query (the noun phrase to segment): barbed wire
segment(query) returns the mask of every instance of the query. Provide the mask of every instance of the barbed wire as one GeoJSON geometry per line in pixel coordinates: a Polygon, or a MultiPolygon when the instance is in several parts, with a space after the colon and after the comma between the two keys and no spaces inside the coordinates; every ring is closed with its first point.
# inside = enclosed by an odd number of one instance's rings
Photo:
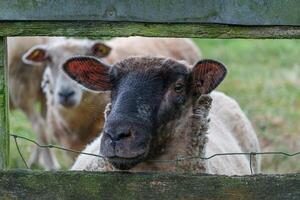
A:
{"type": "MultiPolygon", "coordinates": [[[[257,155],[281,155],[289,157],[292,157],[300,155],[300,151],[298,152],[292,153],[288,153],[280,151],[269,151],[267,152],[236,152],[222,153],[218,153],[205,157],[199,156],[181,157],[176,159],[168,160],[149,160],[149,162],[166,163],[177,163],[182,161],[198,159],[203,160],[207,160],[220,156],[233,156],[244,155],[249,156],[249,165],[251,174],[253,174],[253,166],[252,168],[253,158],[257,155]]],[[[26,168],[30,169],[19,147],[18,141],[18,138],[32,143],[41,148],[45,148],[56,149],[73,153],[87,155],[105,159],[105,157],[98,154],[94,154],[75,150],[70,149],[55,145],[51,144],[40,144],[36,141],[23,136],[14,134],[10,134],[11,137],[13,137],[16,145],[17,150],[26,168]]]]}
{"type": "Polygon", "coordinates": [[[14,140],[16,145],[17,150],[20,156],[26,167],[26,168],[30,168],[29,167],[21,152],[18,144],[17,138],[18,137],[14,136],[14,140]]]}

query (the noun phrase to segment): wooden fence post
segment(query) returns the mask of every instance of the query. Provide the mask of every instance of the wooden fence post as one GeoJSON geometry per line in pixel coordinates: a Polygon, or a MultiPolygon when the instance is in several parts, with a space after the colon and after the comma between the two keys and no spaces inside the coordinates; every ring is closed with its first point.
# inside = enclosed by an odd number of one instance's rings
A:
{"type": "Polygon", "coordinates": [[[8,99],[7,78],[7,68],[5,68],[6,64],[6,41],[4,37],[0,37],[0,169],[5,169],[8,167],[9,159],[9,127],[8,123],[9,123],[8,117],[9,119],[8,112],[8,99]]]}

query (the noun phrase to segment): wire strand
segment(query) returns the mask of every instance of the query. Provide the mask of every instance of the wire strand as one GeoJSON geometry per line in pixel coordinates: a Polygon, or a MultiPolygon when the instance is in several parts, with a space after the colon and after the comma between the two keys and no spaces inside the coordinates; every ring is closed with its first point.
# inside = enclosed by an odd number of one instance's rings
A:
{"type": "Polygon", "coordinates": [[[17,139],[19,137],[14,136],[13,135],[16,146],[18,152],[23,162],[27,169],[30,169],[28,165],[21,152],[19,147],[17,139]]]}
{"type": "Polygon", "coordinates": [[[42,145],[35,141],[31,139],[27,138],[23,136],[12,134],[10,134],[10,136],[22,139],[30,142],[35,144],[36,145],[41,148],[51,148],[65,151],[74,153],[88,155],[97,157],[104,158],[103,156],[95,154],[82,152],[80,151],[69,149],[63,147],[57,146],[52,144],[42,145]]]}
{"type": "MultiPolygon", "coordinates": [[[[289,157],[293,157],[299,155],[300,155],[300,151],[298,152],[293,153],[289,153],[278,151],[271,151],[267,152],[239,152],[219,153],[215,154],[205,157],[198,156],[182,157],[178,157],[177,159],[171,160],[150,160],[147,162],[168,163],[175,163],[177,167],[179,162],[189,160],[199,159],[203,160],[207,160],[212,159],[218,156],[233,156],[244,155],[249,156],[249,160],[250,170],[251,174],[254,174],[252,166],[253,160],[252,162],[252,157],[258,155],[281,155],[289,157]]],[[[19,138],[25,140],[34,144],[41,148],[51,148],[69,152],[86,155],[105,159],[105,157],[97,154],[88,153],[80,151],[69,149],[51,144],[43,145],[40,144],[36,141],[23,136],[18,135],[14,134],[10,134],[10,136],[14,138],[18,152],[25,165],[28,169],[30,169],[25,160],[20,150],[17,139],[19,138]]]]}

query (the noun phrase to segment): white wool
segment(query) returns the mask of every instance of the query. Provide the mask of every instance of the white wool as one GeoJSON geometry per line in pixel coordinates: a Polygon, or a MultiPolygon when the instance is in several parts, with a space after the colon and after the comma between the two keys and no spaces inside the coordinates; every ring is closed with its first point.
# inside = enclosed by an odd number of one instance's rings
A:
{"type": "MultiPolygon", "coordinates": [[[[252,151],[259,151],[259,146],[257,137],[250,123],[235,101],[231,98],[220,92],[212,92],[211,96],[213,99],[211,111],[209,115],[210,120],[208,132],[207,136],[209,140],[199,140],[207,142],[204,151],[206,157],[221,153],[245,152],[252,151]],[[240,116],[236,120],[232,120],[234,116],[240,116]],[[245,127],[241,129],[233,127],[245,127]]],[[[215,174],[240,175],[250,174],[249,158],[244,155],[229,155],[225,156],[218,156],[208,160],[204,161],[205,171],[201,171],[203,172],[215,174]]],[[[113,168],[109,168],[104,159],[97,157],[86,155],[80,155],[77,159],[71,170],[105,171],[115,170],[113,168]]],[[[84,151],[85,152],[99,155],[100,151],[100,143],[101,137],[98,137],[95,141],[88,145],[84,151]]],[[[142,163],[132,169],[132,171],[140,171],[138,166],[142,166],[142,169],[147,171],[153,169],[151,165],[146,163],[142,163]]],[[[154,169],[166,171],[175,171],[174,162],[168,169],[159,167],[154,169]]],[[[259,172],[259,158],[252,159],[256,165],[254,167],[254,171],[259,172]]],[[[173,151],[174,152],[178,151],[179,146],[177,145],[173,151]]],[[[200,138],[206,137],[206,132],[199,136],[202,137],[200,138]]],[[[179,140],[183,141],[181,136],[179,140]]],[[[165,154],[160,157],[166,156],[165,154]]],[[[189,169],[184,169],[189,171],[189,169]]]]}
{"type": "Polygon", "coordinates": [[[197,47],[192,41],[191,39],[181,38],[166,38],[144,37],[135,36],[133,37],[124,38],[122,37],[118,38],[114,38],[106,43],[113,48],[110,54],[106,60],[111,63],[114,63],[123,59],[133,56],[157,56],[169,58],[172,58],[176,60],[183,60],[192,65],[200,59],[201,55],[200,51],[197,47]]]}

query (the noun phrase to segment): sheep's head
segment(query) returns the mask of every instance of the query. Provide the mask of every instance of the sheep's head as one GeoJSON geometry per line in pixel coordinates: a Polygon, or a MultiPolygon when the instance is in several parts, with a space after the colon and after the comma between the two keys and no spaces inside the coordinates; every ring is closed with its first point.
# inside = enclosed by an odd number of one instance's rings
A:
{"type": "Polygon", "coordinates": [[[105,57],[109,55],[111,49],[106,45],[102,42],[98,41],[72,39],[60,38],[50,42],[47,44],[34,46],[25,53],[22,59],[27,64],[35,65],[39,63],[46,63],[47,66],[44,77],[44,83],[49,84],[47,88],[51,88],[49,92],[53,94],[54,104],[62,108],[71,108],[75,107],[80,104],[83,95],[83,91],[78,85],[73,82],[65,75],[61,69],[62,64],[64,61],[72,56],[79,55],[91,55],[96,56],[100,58],[105,57]]]}
{"type": "Polygon", "coordinates": [[[183,108],[190,98],[211,92],[212,90],[216,88],[226,75],[226,68],[221,63],[211,60],[202,60],[195,64],[193,68],[190,68],[184,64],[170,59],[151,57],[134,57],[123,60],[112,66],[110,66],[92,57],[75,57],[68,60],[63,66],[63,70],[74,80],[89,90],[98,91],[111,91],[111,97],[112,101],[103,130],[101,141],[100,153],[107,158],[112,165],[119,169],[129,169],[150,156],[160,145],[157,144],[158,138],[163,138],[162,134],[159,130],[183,110],[183,108]]]}

